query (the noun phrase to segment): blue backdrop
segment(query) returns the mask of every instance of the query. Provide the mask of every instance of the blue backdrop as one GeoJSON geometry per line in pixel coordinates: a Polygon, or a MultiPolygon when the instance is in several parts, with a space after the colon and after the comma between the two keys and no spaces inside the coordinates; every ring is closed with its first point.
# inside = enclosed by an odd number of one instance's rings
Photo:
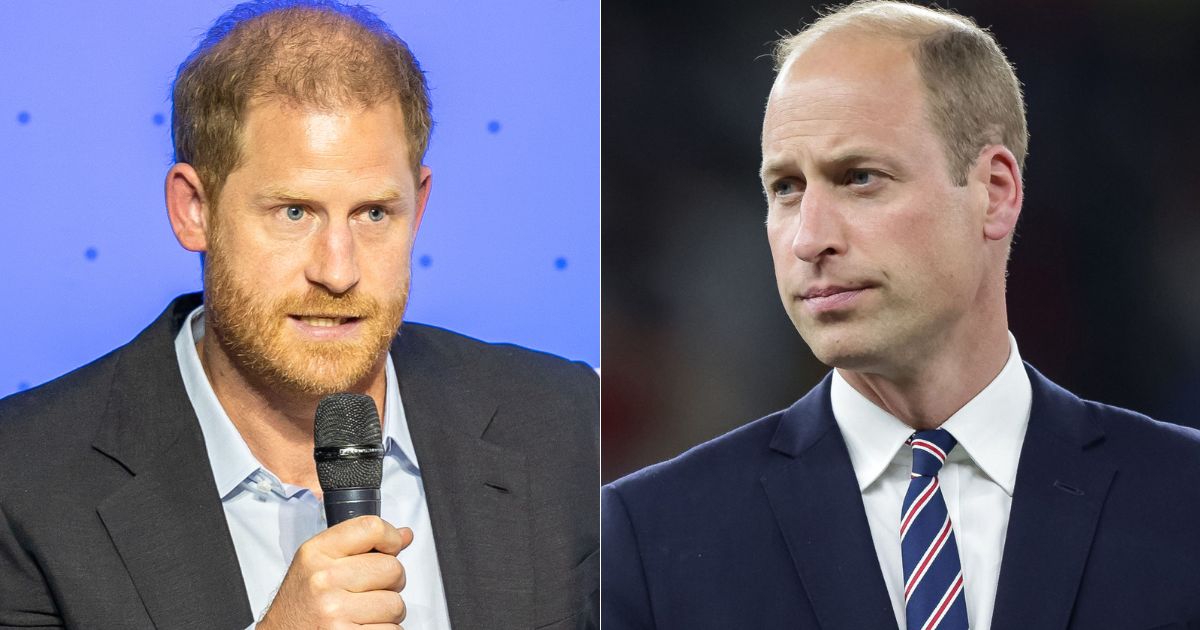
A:
{"type": "MultiPolygon", "coordinates": [[[[171,163],[169,86],[176,68],[230,1],[129,0],[116,3],[70,2],[3,3],[0,7],[0,254],[0,396],[44,382],[125,343],[153,319],[175,295],[201,288],[199,257],[180,248],[171,233],[162,198],[163,178],[171,163]]],[[[444,326],[485,340],[514,342],[599,365],[599,8],[597,0],[436,1],[381,1],[370,4],[409,44],[425,69],[432,94],[435,128],[426,162],[434,170],[433,191],[414,252],[411,300],[406,319],[444,326]]]]}

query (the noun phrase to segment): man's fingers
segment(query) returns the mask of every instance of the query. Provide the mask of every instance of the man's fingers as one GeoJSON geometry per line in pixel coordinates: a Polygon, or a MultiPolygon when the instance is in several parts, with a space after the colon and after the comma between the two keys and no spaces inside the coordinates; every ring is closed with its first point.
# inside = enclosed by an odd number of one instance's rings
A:
{"type": "Polygon", "coordinates": [[[380,538],[372,549],[376,551],[394,556],[410,544],[413,538],[413,534],[410,528],[396,528],[389,525],[390,529],[386,536],[380,538]]]}
{"type": "Polygon", "coordinates": [[[404,619],[407,613],[403,598],[400,594],[390,591],[374,591],[365,593],[350,593],[347,599],[348,605],[346,611],[349,615],[349,620],[358,624],[400,624],[404,619]]]}
{"type": "Polygon", "coordinates": [[[402,590],[405,584],[405,573],[401,562],[393,555],[383,553],[374,552],[338,559],[331,569],[330,580],[349,592],[360,593],[378,590],[389,590],[395,592],[402,590]]]}
{"type": "Polygon", "coordinates": [[[413,530],[406,527],[392,527],[390,532],[385,537],[378,540],[378,544],[373,548],[380,553],[389,553],[393,556],[405,549],[403,548],[413,544],[413,530]]]}
{"type": "MultiPolygon", "coordinates": [[[[397,554],[406,544],[404,535],[396,528],[379,517],[367,515],[354,518],[329,528],[315,536],[302,547],[312,545],[319,551],[330,557],[339,558],[366,553],[374,550],[393,555],[397,554]]],[[[412,535],[410,529],[407,535],[410,542],[412,535]]]]}

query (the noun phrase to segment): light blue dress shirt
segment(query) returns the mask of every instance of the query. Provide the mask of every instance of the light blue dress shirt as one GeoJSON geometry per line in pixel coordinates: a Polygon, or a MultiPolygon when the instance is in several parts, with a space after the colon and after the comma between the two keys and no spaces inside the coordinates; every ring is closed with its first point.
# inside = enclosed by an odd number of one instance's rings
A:
{"type": "MultiPolygon", "coordinates": [[[[309,489],[280,482],[278,477],[258,462],[221,406],[201,365],[195,343],[204,336],[203,306],[192,312],[176,338],[177,359],[188,395],[199,420],[217,488],[237,554],[252,612],[257,620],[266,612],[299,545],[327,527],[321,502],[309,489]]],[[[386,391],[383,418],[384,458],[381,517],[394,525],[411,527],[415,535],[412,544],[398,555],[406,571],[407,584],[402,593],[407,609],[406,630],[450,630],[449,618],[421,475],[401,401],[394,365],[389,354],[386,367],[386,391]]]]}

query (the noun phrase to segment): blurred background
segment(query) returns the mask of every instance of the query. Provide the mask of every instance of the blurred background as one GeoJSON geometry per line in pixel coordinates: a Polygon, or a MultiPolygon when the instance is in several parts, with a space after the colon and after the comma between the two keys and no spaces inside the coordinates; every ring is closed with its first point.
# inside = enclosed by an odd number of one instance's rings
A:
{"type": "MultiPolygon", "coordinates": [[[[176,69],[216,17],[236,3],[231,0],[89,2],[48,0],[36,2],[0,2],[0,333],[0,397],[48,381],[125,343],[152,321],[175,295],[201,289],[199,257],[182,249],[172,236],[163,201],[163,179],[172,162],[169,91],[176,69]]],[[[447,327],[485,340],[514,342],[599,365],[599,2],[595,0],[454,0],[377,0],[369,3],[415,51],[431,87],[435,128],[426,162],[433,170],[433,191],[414,250],[411,298],[406,319],[447,327]]]]}
{"type": "MultiPolygon", "coordinates": [[[[694,0],[683,10],[673,3],[605,0],[603,4],[602,185],[603,207],[603,477],[605,482],[681,451],[792,403],[826,375],[788,320],[777,296],[764,226],[766,208],[758,181],[760,120],[772,78],[771,42],[817,17],[812,4],[694,0]]],[[[1200,427],[1200,178],[1194,173],[1200,122],[1196,109],[1200,86],[1200,3],[1181,1],[961,1],[947,4],[995,32],[1025,86],[1031,142],[1025,175],[1026,198],[1010,267],[1009,320],[1024,359],[1078,395],[1130,408],[1180,424],[1200,427]]]]}

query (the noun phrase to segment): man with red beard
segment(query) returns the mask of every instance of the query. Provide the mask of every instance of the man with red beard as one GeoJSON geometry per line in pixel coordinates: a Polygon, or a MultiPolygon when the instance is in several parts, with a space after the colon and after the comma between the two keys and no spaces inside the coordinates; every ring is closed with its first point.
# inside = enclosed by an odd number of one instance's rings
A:
{"type": "Polygon", "coordinates": [[[412,247],[431,188],[431,170],[422,164],[432,121],[422,72],[404,43],[371,12],[325,0],[243,3],[223,16],[180,68],[174,87],[173,135],[177,161],[165,178],[170,223],[181,245],[204,256],[204,295],[182,296],[131,343],[63,378],[0,402],[0,627],[320,628],[349,626],[422,628],[594,627],[598,620],[597,379],[589,367],[511,346],[488,345],[450,332],[402,322],[408,291],[412,247]],[[382,517],[361,517],[326,529],[313,455],[313,414],[320,398],[343,390],[367,394],[381,411],[385,448],[382,517]],[[56,436],[54,448],[35,448],[48,435],[56,436]]]}

